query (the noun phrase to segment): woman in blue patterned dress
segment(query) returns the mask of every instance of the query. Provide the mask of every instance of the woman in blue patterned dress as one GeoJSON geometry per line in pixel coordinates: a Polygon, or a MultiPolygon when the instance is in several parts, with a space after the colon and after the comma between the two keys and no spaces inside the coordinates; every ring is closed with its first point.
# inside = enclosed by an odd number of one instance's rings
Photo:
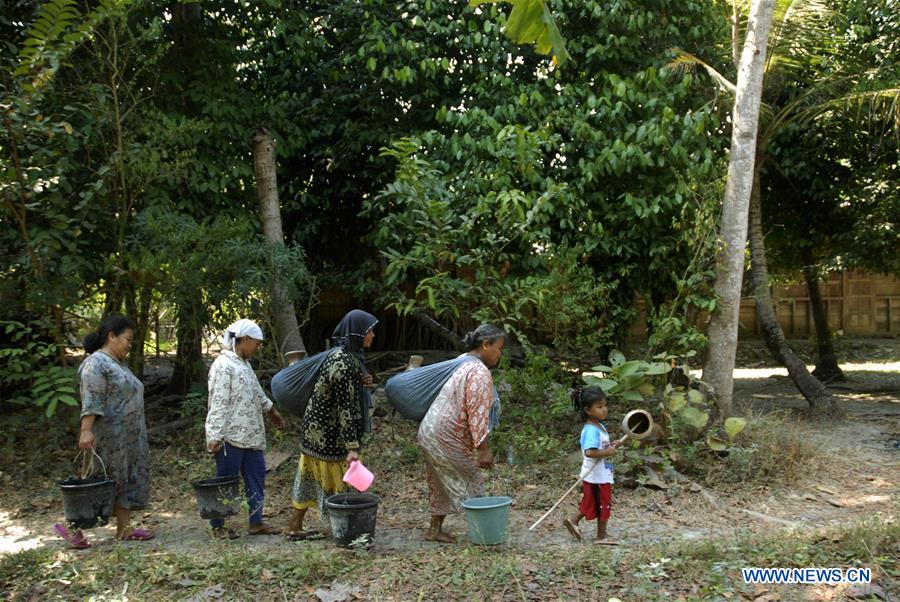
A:
{"type": "Polygon", "coordinates": [[[116,520],[116,538],[126,540],[145,540],[154,537],[147,529],[130,527],[131,512],[145,508],[148,502],[150,481],[148,440],[144,414],[143,385],[124,363],[134,339],[134,325],[128,318],[117,314],[110,314],[104,318],[98,330],[85,337],[85,350],[90,354],[79,367],[79,376],[82,405],[79,447],[87,453],[96,448],[105,465],[109,477],[115,481],[114,513],[116,520]]]}

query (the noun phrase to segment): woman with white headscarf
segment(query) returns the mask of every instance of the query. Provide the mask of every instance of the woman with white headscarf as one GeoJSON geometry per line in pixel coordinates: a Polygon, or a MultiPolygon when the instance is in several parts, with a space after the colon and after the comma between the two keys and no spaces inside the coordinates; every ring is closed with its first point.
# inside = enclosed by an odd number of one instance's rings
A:
{"type": "MultiPolygon", "coordinates": [[[[241,319],[229,326],[223,336],[223,350],[212,364],[208,379],[209,398],[206,425],[207,450],[215,456],[217,476],[242,475],[249,505],[249,533],[253,535],[281,533],[278,529],[263,522],[264,489],[266,472],[264,452],[266,445],[264,414],[268,414],[276,427],[283,427],[283,419],[263,390],[248,360],[257,352],[264,338],[259,326],[251,320],[241,319]]],[[[223,520],[211,520],[214,537],[221,539],[238,537],[234,530],[225,527],[223,520]]]]}

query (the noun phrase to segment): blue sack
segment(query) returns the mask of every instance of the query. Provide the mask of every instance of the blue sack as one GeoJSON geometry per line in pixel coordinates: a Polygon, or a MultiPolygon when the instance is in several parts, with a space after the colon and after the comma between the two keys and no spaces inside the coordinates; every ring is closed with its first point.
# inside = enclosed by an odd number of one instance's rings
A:
{"type": "Polygon", "coordinates": [[[303,417],[307,405],[312,393],[320,369],[325,360],[337,347],[296,362],[278,372],[271,381],[271,389],[274,400],[278,405],[299,416],[303,417]]]}
{"type": "MultiPolygon", "coordinates": [[[[403,372],[390,378],[385,385],[385,393],[389,402],[404,418],[417,422],[421,422],[444,385],[461,365],[469,361],[480,361],[477,357],[467,355],[403,372]]],[[[491,409],[490,418],[492,429],[498,425],[500,409],[499,396],[495,387],[493,405],[491,409]]]]}

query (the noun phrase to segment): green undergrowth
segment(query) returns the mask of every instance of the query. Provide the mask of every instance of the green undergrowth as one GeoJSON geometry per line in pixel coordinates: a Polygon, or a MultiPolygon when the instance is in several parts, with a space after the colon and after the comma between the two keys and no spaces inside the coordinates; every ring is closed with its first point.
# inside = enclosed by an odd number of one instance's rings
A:
{"type": "MultiPolygon", "coordinates": [[[[178,600],[218,593],[221,599],[315,599],[314,591],[340,581],[356,588],[363,599],[580,599],[667,600],[682,597],[687,600],[724,600],[756,595],[753,587],[742,583],[741,567],[870,567],[875,581],[891,594],[900,575],[896,543],[900,538],[900,526],[894,517],[878,515],[837,527],[755,534],[748,532],[705,540],[656,543],[619,548],[584,545],[567,548],[481,548],[473,546],[446,547],[400,552],[361,552],[338,550],[329,545],[290,544],[262,553],[237,544],[217,543],[199,553],[174,553],[121,546],[79,553],[48,549],[27,550],[0,560],[0,593],[6,599],[178,600]]],[[[783,599],[797,599],[808,586],[779,586],[783,599]]]]}
{"type": "Polygon", "coordinates": [[[560,366],[545,355],[535,354],[528,356],[524,367],[514,369],[505,363],[495,377],[503,399],[500,427],[492,434],[491,445],[501,460],[512,452],[513,460],[527,463],[551,460],[560,455],[573,450],[577,437],[576,433],[580,428],[569,395],[568,381],[572,379],[560,366]]]}

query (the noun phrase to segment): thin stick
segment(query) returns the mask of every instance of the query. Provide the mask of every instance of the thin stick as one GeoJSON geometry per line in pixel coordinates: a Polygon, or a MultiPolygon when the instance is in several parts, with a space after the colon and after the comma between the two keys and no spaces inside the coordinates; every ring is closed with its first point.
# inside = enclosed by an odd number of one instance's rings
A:
{"type": "Polygon", "coordinates": [[[578,479],[541,518],[532,525],[528,530],[532,530],[537,526],[555,510],[558,505],[565,499],[586,476],[595,468],[600,459],[594,459],[593,464],[585,471],[580,475],[578,479]]]}
{"type": "Polygon", "coordinates": [[[529,530],[533,530],[536,527],[548,517],[557,507],[575,488],[581,482],[583,477],[579,477],[579,478],[559,499],[552,507],[529,528],[529,530]]]}

